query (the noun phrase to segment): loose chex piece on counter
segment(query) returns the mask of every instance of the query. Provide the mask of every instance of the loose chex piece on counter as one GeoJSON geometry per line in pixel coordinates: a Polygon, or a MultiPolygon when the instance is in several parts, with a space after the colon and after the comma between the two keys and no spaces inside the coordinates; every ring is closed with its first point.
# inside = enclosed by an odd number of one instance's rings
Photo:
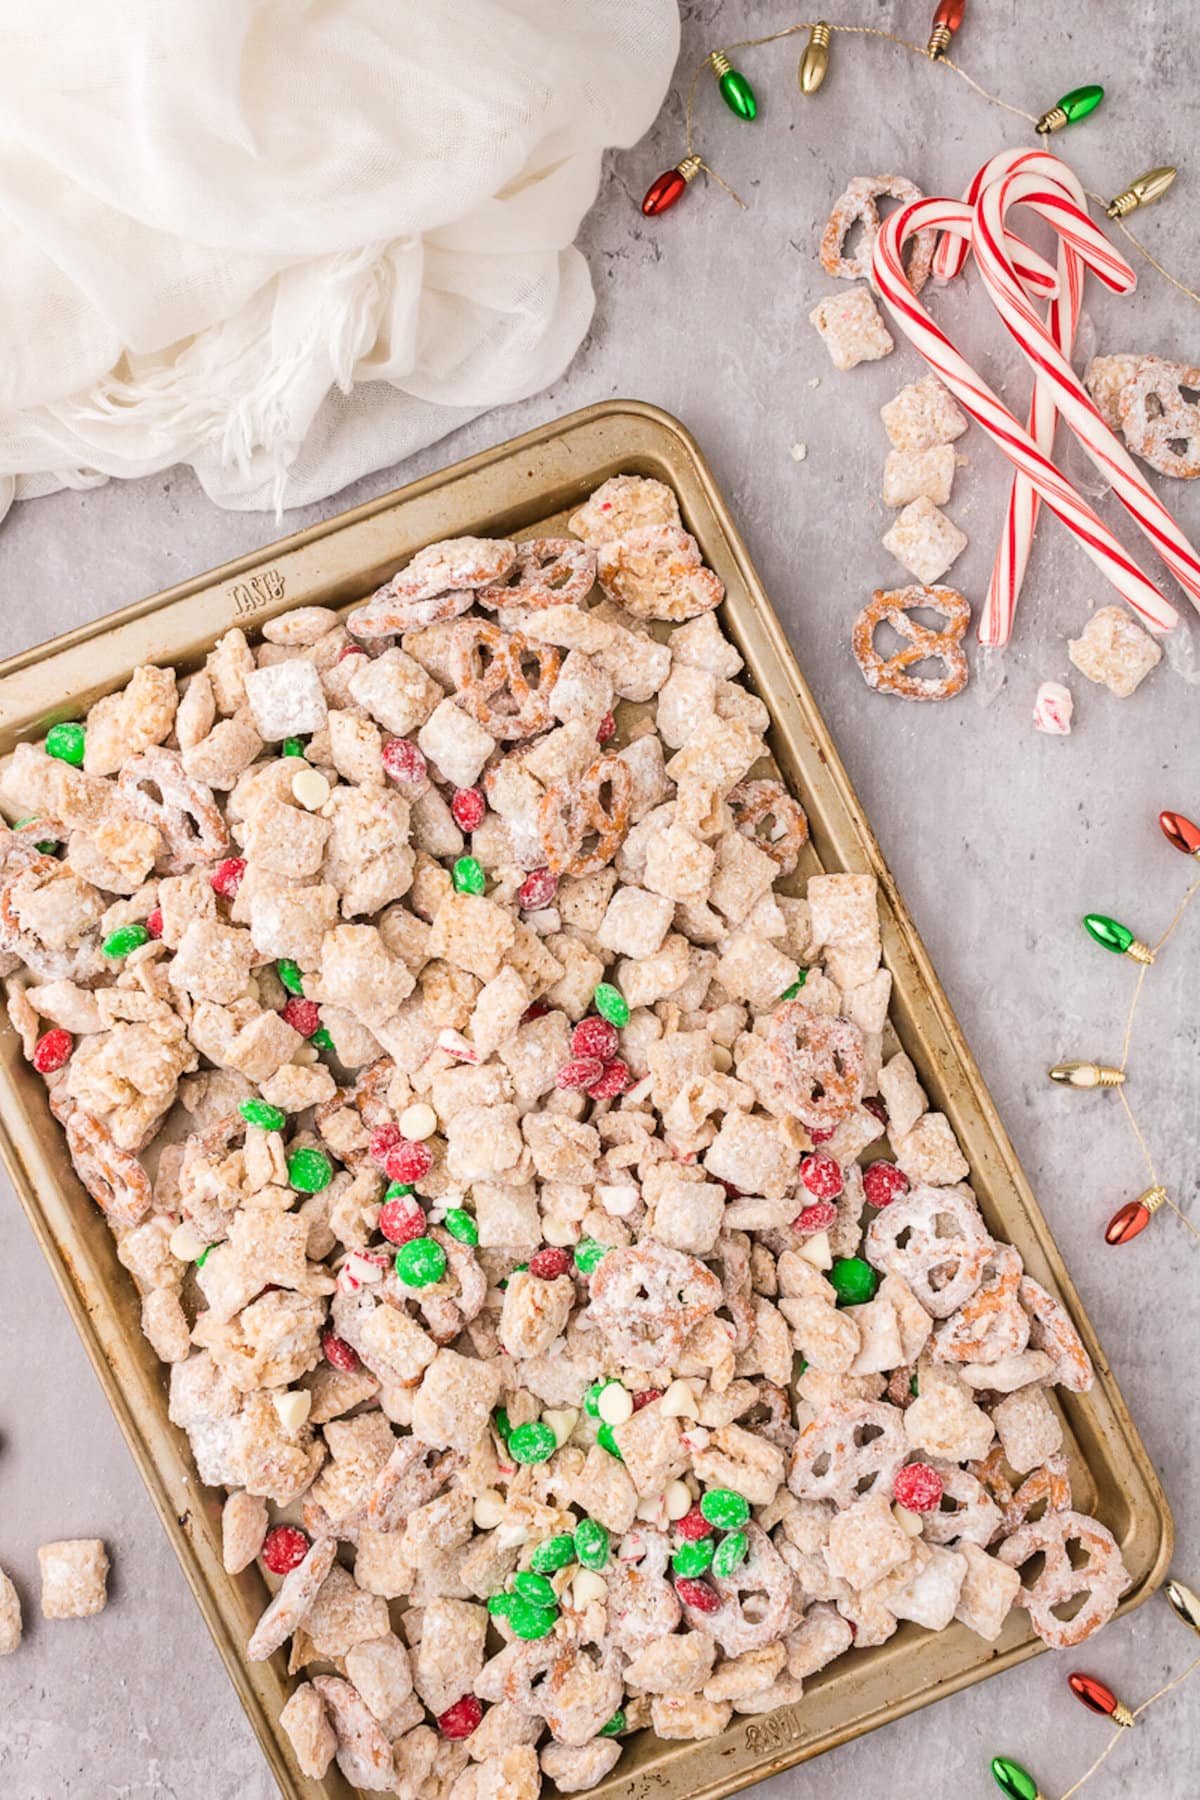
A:
{"type": "MultiPolygon", "coordinates": [[[[259,1565],[272,1595],[247,1644],[252,1660],[285,1653],[295,1684],[282,1716],[301,1770],[407,1800],[534,1800],[543,1777],[567,1794],[602,1781],[634,1730],[693,1740],[802,1697],[806,1680],[841,1654],[887,1640],[903,1621],[995,1637],[1018,1605],[1050,1644],[1074,1645],[1114,1610],[1127,1577],[1106,1528],[1074,1510],[1053,1386],[1087,1389],[1092,1368],[1067,1312],[987,1230],[951,1120],[931,1103],[891,1027],[874,877],[815,871],[802,802],[779,783],[764,742],[769,720],[715,614],[724,593],[661,482],[617,475],[575,512],[569,538],[432,544],[346,617],[311,606],[271,619],[256,646],[234,628],[191,676],[145,669],[85,719],[18,748],[0,773],[0,798],[20,825],[0,842],[0,929],[8,1009],[87,1192],[108,1219],[202,1483],[225,1490],[221,1554],[231,1574],[259,1565]]],[[[905,671],[871,662],[873,621],[930,605],[946,618],[944,693],[962,686],[966,603],[949,589],[877,595],[859,653],[868,679],[907,692],[905,671]]],[[[104,1604],[104,1546],[81,1542],[43,1549],[44,1611],[74,1617],[104,1604]]],[[[0,1649],[20,1630],[12,1595],[0,1583],[0,1649]]]]}
{"type": "Polygon", "coordinates": [[[856,287],[847,294],[835,294],[822,301],[809,314],[810,320],[817,329],[836,368],[845,372],[865,361],[879,360],[894,350],[894,343],[868,287],[856,287]]]}
{"type": "Polygon", "coordinates": [[[1132,695],[1145,677],[1161,661],[1162,651],[1152,637],[1141,628],[1125,608],[1114,605],[1100,608],[1090,617],[1079,638],[1068,640],[1068,654],[1072,663],[1089,681],[1108,687],[1115,696],[1123,699],[1132,695]]]}

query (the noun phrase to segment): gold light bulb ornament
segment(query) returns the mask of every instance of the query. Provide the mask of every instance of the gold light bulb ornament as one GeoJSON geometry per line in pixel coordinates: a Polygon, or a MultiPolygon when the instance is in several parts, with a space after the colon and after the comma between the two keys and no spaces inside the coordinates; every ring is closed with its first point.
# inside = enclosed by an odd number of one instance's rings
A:
{"type": "Polygon", "coordinates": [[[1126,1081],[1126,1073],[1121,1069],[1113,1066],[1084,1061],[1071,1061],[1056,1064],[1048,1070],[1049,1078],[1057,1084],[1079,1089],[1105,1089],[1118,1087],[1126,1081]]]}
{"type": "Polygon", "coordinates": [[[1174,182],[1178,172],[1174,166],[1162,165],[1145,172],[1134,180],[1129,186],[1111,200],[1106,208],[1106,216],[1114,220],[1123,218],[1139,208],[1153,203],[1164,195],[1174,182]]]}
{"type": "Polygon", "coordinates": [[[1164,1593],[1170,1605],[1183,1622],[1200,1636],[1200,1597],[1188,1586],[1175,1578],[1170,1578],[1165,1584],[1164,1593]]]}
{"type": "Polygon", "coordinates": [[[821,87],[828,71],[831,39],[831,27],[826,21],[819,21],[814,25],[809,39],[801,58],[798,70],[798,81],[801,94],[814,95],[821,87]]]}

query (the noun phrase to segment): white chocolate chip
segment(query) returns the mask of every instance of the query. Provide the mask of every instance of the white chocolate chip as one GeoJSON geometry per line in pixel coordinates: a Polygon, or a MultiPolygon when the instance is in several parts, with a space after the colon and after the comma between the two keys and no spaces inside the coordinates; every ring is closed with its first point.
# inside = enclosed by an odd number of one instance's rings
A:
{"type": "Polygon", "coordinates": [[[622,1424],[631,1417],[634,1409],[632,1396],[622,1383],[612,1381],[604,1387],[597,1401],[597,1410],[600,1418],[607,1424],[614,1426],[622,1424]]]}
{"type": "Polygon", "coordinates": [[[682,1379],[676,1379],[670,1384],[659,1403],[660,1414],[666,1417],[698,1419],[698,1408],[694,1391],[690,1384],[682,1379]]]}
{"type": "Polygon", "coordinates": [[[307,1390],[288,1390],[271,1396],[283,1430],[291,1435],[297,1433],[308,1419],[313,1397],[307,1390]]]}
{"type": "Polygon", "coordinates": [[[291,787],[292,794],[299,805],[310,811],[317,811],[328,801],[330,794],[330,784],[320,771],[306,766],[298,771],[292,780],[291,787]]]}
{"type": "Polygon", "coordinates": [[[636,1517],[643,1522],[651,1525],[657,1529],[664,1529],[668,1522],[662,1494],[641,1496],[636,1507],[636,1517]]]}
{"type": "Polygon", "coordinates": [[[607,1585],[600,1575],[592,1570],[582,1568],[576,1573],[572,1582],[573,1609],[581,1611],[590,1604],[607,1600],[607,1585]]]}
{"type": "Polygon", "coordinates": [[[921,1536],[923,1531],[923,1522],[921,1515],[906,1508],[897,1502],[893,1504],[892,1510],[893,1516],[900,1528],[909,1536],[915,1538],[921,1536]]]}
{"type": "Polygon", "coordinates": [[[172,1254],[181,1261],[190,1262],[202,1255],[207,1246],[206,1241],[198,1236],[191,1225],[184,1220],[171,1234],[168,1244],[172,1254]]]}
{"type": "Polygon", "coordinates": [[[317,1047],[307,1041],[297,1046],[292,1058],[293,1063],[304,1066],[313,1064],[319,1059],[319,1053],[317,1047]]]}
{"type": "Polygon", "coordinates": [[[819,1270],[826,1270],[832,1267],[833,1260],[828,1233],[823,1231],[814,1234],[805,1240],[798,1250],[800,1258],[819,1270]]]}
{"type": "Polygon", "coordinates": [[[637,1205],[639,1197],[638,1189],[631,1185],[601,1184],[596,1189],[597,1196],[604,1211],[611,1216],[623,1218],[631,1214],[637,1205]]]}
{"type": "Polygon", "coordinates": [[[733,1065],[733,1058],[729,1049],[721,1044],[714,1044],[712,1050],[712,1060],[714,1068],[718,1071],[724,1073],[729,1071],[733,1065]]]}
{"type": "Polygon", "coordinates": [[[418,1102],[406,1108],[400,1115],[398,1121],[399,1129],[405,1138],[412,1141],[423,1141],[434,1135],[438,1127],[438,1117],[432,1106],[424,1102],[418,1102]]]}
{"type": "Polygon", "coordinates": [[[501,1525],[498,1530],[497,1542],[500,1548],[507,1549],[520,1547],[527,1541],[529,1533],[525,1525],[518,1523],[511,1523],[506,1525],[501,1525]]]}
{"type": "Polygon", "coordinates": [[[692,1494],[685,1481],[677,1478],[668,1483],[662,1498],[668,1520],[674,1522],[684,1517],[692,1508],[692,1494]]]}
{"type": "Polygon", "coordinates": [[[550,1409],[543,1412],[541,1416],[542,1420],[554,1433],[557,1446],[561,1447],[571,1436],[578,1421],[579,1413],[577,1408],[568,1407],[561,1409],[550,1409]]]}
{"type": "Polygon", "coordinates": [[[550,1214],[542,1219],[542,1237],[547,1244],[556,1247],[566,1247],[575,1244],[579,1237],[579,1227],[569,1220],[550,1214]]]}
{"type": "Polygon", "coordinates": [[[485,1488],[475,1499],[472,1516],[474,1524],[478,1530],[491,1530],[497,1527],[504,1516],[506,1508],[502,1494],[496,1488],[485,1488]]]}

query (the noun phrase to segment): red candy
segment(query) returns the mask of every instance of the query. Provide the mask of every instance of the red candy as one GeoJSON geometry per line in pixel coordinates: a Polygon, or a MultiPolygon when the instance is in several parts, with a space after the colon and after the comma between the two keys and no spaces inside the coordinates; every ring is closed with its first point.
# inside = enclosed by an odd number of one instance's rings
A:
{"type": "Polygon", "coordinates": [[[425,1142],[402,1139],[388,1155],[384,1168],[390,1179],[406,1184],[412,1184],[424,1178],[432,1167],[433,1154],[425,1142]]]}
{"type": "Polygon", "coordinates": [[[246,872],[246,861],[242,858],[229,858],[219,864],[210,876],[210,885],[222,897],[232,900],[236,895],[246,872]]]}
{"type": "Polygon", "coordinates": [[[598,1081],[586,1090],[590,1097],[596,1100],[605,1100],[614,1098],[623,1093],[630,1084],[631,1075],[626,1063],[621,1058],[614,1058],[605,1064],[603,1073],[598,1081]]]}
{"type": "Polygon", "coordinates": [[[340,653],[337,660],[341,661],[352,655],[363,655],[367,654],[363,647],[358,645],[347,645],[340,653]]]}
{"type": "Polygon", "coordinates": [[[33,1052],[32,1060],[34,1068],[45,1076],[61,1069],[71,1057],[74,1045],[73,1036],[63,1028],[56,1028],[47,1032],[38,1039],[33,1052]]]}
{"type": "Polygon", "coordinates": [[[319,1010],[316,1003],[300,996],[292,996],[283,1007],[281,1015],[284,1021],[305,1038],[311,1037],[319,1028],[321,1023],[319,1010]]]}
{"type": "Polygon", "coordinates": [[[477,1729],[482,1719],[483,1711],[480,1701],[471,1693],[463,1697],[439,1716],[436,1721],[438,1729],[444,1738],[458,1740],[467,1738],[477,1729]]]}
{"type": "Polygon", "coordinates": [[[811,1235],[828,1229],[837,1219],[837,1209],[830,1201],[818,1201],[804,1208],[792,1223],[792,1229],[802,1235],[811,1235]]]}
{"type": "Polygon", "coordinates": [[[831,1127],[825,1128],[815,1127],[810,1129],[809,1134],[814,1145],[819,1145],[829,1141],[833,1137],[835,1128],[831,1127]]]}
{"type": "Polygon", "coordinates": [[[551,1009],[547,1002],[539,1000],[532,1003],[521,1016],[521,1025],[528,1024],[548,1014],[551,1009]]]}
{"type": "Polygon", "coordinates": [[[597,1058],[574,1059],[564,1065],[556,1072],[555,1081],[558,1088],[566,1090],[587,1090],[594,1086],[604,1074],[604,1064],[597,1058]]]}
{"type": "Polygon", "coordinates": [[[323,1353],[327,1362],[334,1368],[347,1373],[355,1372],[359,1367],[359,1358],[353,1348],[336,1334],[331,1328],[326,1328],[322,1333],[320,1338],[323,1353]]]}
{"type": "Polygon", "coordinates": [[[571,1266],[571,1258],[565,1249],[558,1247],[546,1247],[535,1254],[529,1264],[529,1273],[543,1279],[552,1280],[568,1272],[571,1266]]]}
{"type": "Polygon", "coordinates": [[[161,939],[163,928],[163,916],[161,908],[156,908],[146,917],[145,926],[151,938],[155,940],[161,939]]]}
{"type": "Polygon", "coordinates": [[[713,1614],[720,1610],[721,1600],[714,1588],[704,1581],[679,1576],[674,1583],[678,1596],[683,1603],[705,1614],[713,1614]]]}
{"type": "Polygon", "coordinates": [[[597,742],[602,745],[611,739],[615,732],[615,720],[613,714],[610,710],[604,714],[598,724],[596,734],[597,742]]]}
{"type": "Polygon", "coordinates": [[[663,1390],[650,1388],[633,1394],[633,1407],[635,1413],[662,1398],[663,1390]]]}
{"type": "Polygon", "coordinates": [[[907,1192],[910,1185],[908,1179],[897,1165],[885,1160],[879,1160],[869,1165],[863,1172],[863,1186],[866,1199],[873,1207],[880,1208],[885,1207],[907,1192]]]}
{"type": "Polygon", "coordinates": [[[414,785],[425,779],[427,772],[426,759],[417,745],[404,738],[395,738],[386,743],[382,752],[382,761],[385,772],[398,782],[414,785]]]}
{"type": "Polygon", "coordinates": [[[886,1129],[889,1123],[889,1115],[885,1104],[878,1096],[868,1096],[862,1100],[862,1106],[886,1129]]]}
{"type": "Polygon", "coordinates": [[[704,1517],[698,1504],[680,1519],[674,1522],[674,1527],[677,1534],[686,1541],[698,1541],[710,1535],[713,1528],[704,1517]]]}
{"type": "Polygon", "coordinates": [[[399,1246],[425,1234],[427,1226],[426,1216],[421,1208],[409,1197],[398,1197],[385,1203],[381,1209],[378,1221],[380,1231],[390,1243],[399,1246]]]}
{"type": "Polygon", "coordinates": [[[473,832],[481,823],[487,810],[483,793],[478,787],[456,790],[451,801],[451,812],[456,824],[465,832],[473,832]]]}
{"type": "Polygon", "coordinates": [[[309,1540],[304,1532],[297,1527],[282,1524],[269,1532],[264,1542],[261,1554],[263,1562],[272,1573],[282,1576],[287,1574],[302,1562],[309,1548],[309,1540]]]}
{"type": "Polygon", "coordinates": [[[573,1027],[571,1039],[572,1054],[578,1058],[595,1058],[605,1063],[615,1056],[620,1045],[616,1027],[600,1017],[591,1016],[583,1019],[573,1027]]]}
{"type": "Polygon", "coordinates": [[[818,1200],[834,1200],[844,1191],[844,1180],[840,1166],[832,1157],[820,1153],[806,1156],[800,1164],[800,1178],[806,1188],[818,1200]]]}
{"type": "Polygon", "coordinates": [[[907,1465],[899,1470],[894,1481],[894,1496],[896,1501],[907,1510],[917,1513],[931,1512],[939,1508],[943,1493],[943,1480],[936,1470],[927,1464],[918,1462],[907,1465]]]}
{"type": "Polygon", "coordinates": [[[560,878],[545,867],[530,871],[518,891],[517,898],[521,908],[527,911],[539,911],[549,906],[556,895],[560,878]]]}
{"type": "Polygon", "coordinates": [[[399,1125],[395,1123],[385,1123],[372,1133],[368,1146],[368,1154],[373,1162],[380,1168],[386,1168],[387,1158],[404,1140],[399,1125]]]}

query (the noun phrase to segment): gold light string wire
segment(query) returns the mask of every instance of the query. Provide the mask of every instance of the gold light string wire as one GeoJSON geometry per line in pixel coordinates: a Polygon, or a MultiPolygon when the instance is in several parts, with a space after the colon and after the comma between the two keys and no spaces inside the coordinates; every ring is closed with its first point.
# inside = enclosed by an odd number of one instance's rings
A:
{"type": "MultiPolygon", "coordinates": [[[[706,56],[694,69],[687,92],[685,112],[685,139],[687,156],[696,156],[700,167],[710,176],[745,210],[746,203],[733,187],[694,148],[695,97],[701,77],[710,66],[706,56]]],[[[1038,117],[985,88],[949,56],[941,56],[931,66],[951,71],[985,101],[1035,125],[1038,117]]],[[[832,32],[884,40],[930,64],[927,48],[887,30],[870,26],[828,23],[832,32]]],[[[1160,262],[1121,219],[1112,221],[1139,255],[1172,286],[1200,306],[1200,293],[1183,282],[1160,262]]],[[[789,26],[773,33],[737,41],[722,47],[727,52],[768,45],[814,29],[816,21],[806,21],[789,26]]],[[[1107,205],[1106,197],[1091,190],[1084,191],[1103,207],[1107,205]]]]}
{"type": "MultiPolygon", "coordinates": [[[[1082,1777],[1061,1796],[1059,1800],[1072,1800],[1097,1771],[1128,1731],[1128,1724],[1116,1728],[1108,1743],[1082,1777]]],[[[1135,1708],[1131,1709],[1131,1717],[1136,1720],[1150,1707],[1180,1686],[1200,1667],[1200,1657],[1197,1657],[1181,1674],[1165,1685],[1135,1708]]]]}
{"type": "MultiPolygon", "coordinates": [[[[1135,1018],[1149,965],[1143,964],[1139,968],[1128,1012],[1119,1067],[1122,1073],[1126,1073],[1135,1018]]],[[[1122,1084],[1117,1091],[1146,1165],[1152,1186],[1161,1186],[1152,1156],[1122,1084]]],[[[1151,948],[1155,956],[1175,932],[1192,900],[1200,889],[1199,877],[1186,892],[1165,930],[1151,948]]],[[[1166,1204],[1196,1238],[1200,1239],[1200,1230],[1167,1193],[1166,1204]]]]}

